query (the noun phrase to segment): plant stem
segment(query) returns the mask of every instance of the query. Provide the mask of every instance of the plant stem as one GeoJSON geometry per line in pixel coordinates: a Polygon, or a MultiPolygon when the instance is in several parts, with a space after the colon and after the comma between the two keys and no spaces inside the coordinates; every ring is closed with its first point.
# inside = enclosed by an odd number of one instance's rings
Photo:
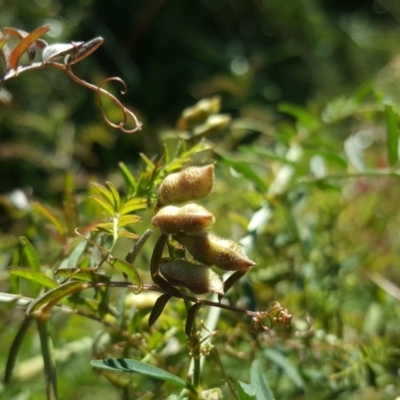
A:
{"type": "Polygon", "coordinates": [[[49,327],[49,321],[48,316],[41,316],[41,318],[37,318],[37,322],[44,364],[44,368],[46,380],[46,390],[47,400],[58,400],[57,389],[57,381],[55,360],[54,356],[52,340],[49,327]]]}

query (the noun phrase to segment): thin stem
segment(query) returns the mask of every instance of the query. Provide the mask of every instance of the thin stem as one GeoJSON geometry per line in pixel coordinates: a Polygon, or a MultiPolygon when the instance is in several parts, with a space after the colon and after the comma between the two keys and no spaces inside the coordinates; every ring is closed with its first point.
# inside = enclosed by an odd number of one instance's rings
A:
{"type": "Polygon", "coordinates": [[[193,385],[197,391],[198,387],[199,389],[200,384],[201,366],[201,358],[199,357],[193,357],[193,385]]]}
{"type": "Polygon", "coordinates": [[[44,368],[46,380],[46,394],[48,400],[58,400],[57,389],[57,383],[56,368],[52,340],[49,327],[49,319],[46,317],[40,317],[42,318],[37,318],[37,322],[44,364],[44,368]]]}

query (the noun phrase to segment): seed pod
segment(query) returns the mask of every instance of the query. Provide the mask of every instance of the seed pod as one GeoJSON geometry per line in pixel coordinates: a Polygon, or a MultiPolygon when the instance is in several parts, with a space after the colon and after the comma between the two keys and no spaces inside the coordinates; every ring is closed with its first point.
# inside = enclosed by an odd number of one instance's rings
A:
{"type": "Polygon", "coordinates": [[[158,193],[158,200],[157,207],[199,199],[206,197],[211,192],[214,182],[214,165],[212,164],[201,167],[189,167],[182,171],[168,175],[161,184],[158,193]]]}
{"type": "Polygon", "coordinates": [[[161,259],[160,264],[160,270],[169,283],[173,285],[185,287],[196,294],[203,294],[213,292],[223,295],[223,283],[220,276],[208,266],[195,264],[189,262],[185,260],[173,259],[161,259]]]}
{"type": "Polygon", "coordinates": [[[227,127],[231,120],[231,116],[227,114],[215,114],[217,115],[212,115],[208,117],[206,121],[202,124],[195,127],[193,131],[194,136],[198,138],[204,136],[211,137],[215,136],[220,133],[223,129],[227,127]]]}
{"type": "Polygon", "coordinates": [[[221,269],[231,271],[246,270],[255,265],[255,263],[247,257],[242,249],[236,242],[226,239],[222,239],[211,233],[206,232],[202,232],[194,235],[189,235],[182,233],[174,234],[173,238],[183,245],[192,255],[197,261],[207,265],[214,265],[221,269]]]}
{"type": "Polygon", "coordinates": [[[194,105],[190,107],[185,109],[179,119],[177,124],[177,128],[181,130],[188,130],[193,129],[196,125],[204,123],[208,116],[219,112],[221,104],[221,99],[217,96],[207,99],[203,99],[194,105]]]}
{"type": "Polygon", "coordinates": [[[152,224],[160,229],[164,234],[171,234],[180,232],[193,233],[197,233],[203,231],[216,221],[212,213],[208,212],[204,207],[196,204],[187,204],[181,207],[171,206],[166,206],[160,209],[160,210],[152,219],[152,224]]]}

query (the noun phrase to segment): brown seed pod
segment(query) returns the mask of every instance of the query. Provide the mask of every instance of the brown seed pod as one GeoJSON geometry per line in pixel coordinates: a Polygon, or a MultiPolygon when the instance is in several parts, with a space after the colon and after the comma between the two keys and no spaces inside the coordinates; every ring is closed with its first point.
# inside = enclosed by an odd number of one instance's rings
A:
{"type": "Polygon", "coordinates": [[[196,294],[203,294],[213,292],[223,295],[223,283],[220,276],[208,266],[191,263],[185,260],[175,259],[161,259],[160,264],[160,270],[169,283],[173,285],[185,287],[196,294]]]}
{"type": "Polygon", "coordinates": [[[208,232],[200,232],[202,233],[189,235],[184,233],[178,233],[173,235],[173,238],[183,245],[192,255],[197,261],[207,265],[214,265],[221,269],[231,271],[246,270],[255,265],[255,263],[247,257],[241,247],[235,242],[231,240],[219,238],[218,236],[208,232]]]}
{"type": "Polygon", "coordinates": [[[159,188],[158,193],[158,198],[157,207],[179,203],[204,198],[211,192],[214,182],[214,165],[213,164],[201,167],[189,167],[182,171],[170,174],[164,179],[159,188]]]}
{"type": "Polygon", "coordinates": [[[201,206],[196,204],[187,204],[181,207],[171,206],[166,206],[160,209],[160,210],[152,219],[152,224],[160,229],[164,234],[172,234],[180,232],[193,233],[197,233],[206,229],[215,222],[214,215],[201,206]]]}

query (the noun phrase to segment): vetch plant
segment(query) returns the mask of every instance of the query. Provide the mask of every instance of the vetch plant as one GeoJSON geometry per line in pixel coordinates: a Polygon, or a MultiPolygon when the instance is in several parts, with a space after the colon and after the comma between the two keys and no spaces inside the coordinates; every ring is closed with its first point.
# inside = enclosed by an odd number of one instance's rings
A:
{"type": "MultiPolygon", "coordinates": [[[[201,308],[218,308],[232,312],[246,315],[251,318],[250,328],[252,332],[268,331],[274,327],[286,327],[290,325],[291,316],[288,311],[275,302],[269,310],[258,312],[239,308],[220,301],[226,293],[255,263],[246,257],[237,243],[227,239],[220,239],[207,231],[214,221],[214,216],[202,206],[193,203],[177,206],[167,205],[158,210],[151,222],[161,231],[153,250],[150,262],[150,275],[154,284],[145,283],[134,265],[146,245],[151,234],[149,229],[141,237],[125,229],[138,223],[141,219],[133,213],[151,206],[146,198],[129,197],[125,199],[121,197],[113,184],[109,181],[106,186],[95,184],[92,198],[110,217],[112,221],[93,224],[75,231],[81,240],[67,245],[72,247],[67,265],[61,266],[56,270],[54,280],[48,277],[38,269],[39,262],[33,246],[25,238],[21,245],[21,250],[28,259],[32,269],[10,267],[11,276],[24,278],[49,289],[27,303],[27,317],[11,348],[6,367],[5,382],[10,382],[18,350],[27,329],[32,321],[37,321],[45,364],[48,399],[57,399],[56,373],[50,329],[51,314],[54,309],[93,318],[120,332],[126,340],[129,336],[125,329],[109,322],[111,316],[118,316],[109,302],[109,289],[114,288],[131,290],[139,297],[149,292],[161,293],[149,311],[148,323],[150,327],[154,325],[171,299],[183,300],[187,309],[186,321],[184,329],[190,356],[195,360],[194,375],[186,381],[168,372],[144,362],[125,357],[115,358],[103,357],[98,353],[92,365],[105,371],[129,371],[171,382],[183,388],[189,397],[201,398],[205,392],[200,384],[200,359],[208,355],[213,348],[200,333],[202,324],[196,318],[201,308]],[[113,248],[121,237],[137,240],[135,246],[123,259],[113,254],[113,248]],[[114,280],[107,271],[113,267],[125,277],[125,281],[114,280]],[[195,295],[217,293],[220,302],[195,295]],[[95,299],[80,294],[90,289],[96,292],[95,299]],[[225,271],[233,271],[232,275],[224,281],[221,274],[225,271]],[[195,250],[196,242],[204,254],[201,258],[195,250]],[[163,255],[167,246],[169,250],[169,258],[163,255]],[[108,251],[102,243],[111,245],[108,251]],[[182,245],[187,246],[188,252],[183,251],[182,245]],[[92,314],[97,308],[99,315],[92,314]],[[204,263],[197,263],[200,257],[204,263]],[[83,304],[88,310],[82,309],[83,304]],[[56,276],[62,279],[57,281],[56,276]]],[[[61,241],[66,240],[61,224],[47,207],[39,204],[35,207],[50,223],[57,223],[61,241]]],[[[120,166],[128,182],[138,188],[140,180],[145,178],[146,172],[137,181],[124,166],[120,166]]],[[[210,181],[209,167],[191,167],[191,176],[198,171],[202,171],[200,175],[210,181]]],[[[184,171],[175,173],[174,181],[181,185],[183,180],[175,174],[188,175],[184,171]]],[[[192,192],[192,196],[183,197],[188,201],[199,198],[198,194],[192,192]]],[[[165,187],[164,180],[170,180],[167,175],[160,184],[160,188],[165,187]]],[[[197,177],[195,182],[201,186],[201,179],[197,177]]],[[[153,163],[152,168],[159,169],[159,165],[153,163]]],[[[179,192],[179,187],[171,187],[174,191],[179,192]]],[[[236,396],[235,389],[231,386],[232,394],[236,396]]],[[[207,187],[213,187],[208,181],[207,187]]]]}

